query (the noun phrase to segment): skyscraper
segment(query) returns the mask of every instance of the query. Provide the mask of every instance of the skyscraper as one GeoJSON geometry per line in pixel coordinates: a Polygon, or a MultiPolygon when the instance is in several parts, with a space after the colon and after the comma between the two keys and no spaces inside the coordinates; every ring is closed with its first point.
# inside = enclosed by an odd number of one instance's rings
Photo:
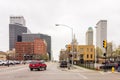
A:
{"type": "Polygon", "coordinates": [[[9,50],[13,50],[11,49],[15,48],[15,43],[17,42],[21,42],[22,40],[22,33],[27,33],[27,27],[25,27],[25,21],[23,17],[19,16],[14,16],[10,17],[9,31],[9,50]]]}
{"type": "Polygon", "coordinates": [[[89,27],[87,32],[86,33],[86,45],[93,45],[93,31],[92,27],[89,27]]]}
{"type": "Polygon", "coordinates": [[[96,25],[96,46],[102,49],[104,53],[105,50],[103,48],[103,40],[107,40],[107,20],[100,20],[96,25]]]}
{"type": "Polygon", "coordinates": [[[23,16],[10,16],[10,24],[21,24],[22,26],[26,26],[25,20],[23,16]]]}

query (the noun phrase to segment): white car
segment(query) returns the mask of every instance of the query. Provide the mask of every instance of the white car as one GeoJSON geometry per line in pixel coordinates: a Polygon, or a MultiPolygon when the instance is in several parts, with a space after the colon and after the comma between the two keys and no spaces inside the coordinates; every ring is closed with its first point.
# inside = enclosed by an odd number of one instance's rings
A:
{"type": "Polygon", "coordinates": [[[14,65],[15,64],[14,61],[10,60],[5,60],[7,61],[3,61],[2,64],[3,65],[14,65]]]}
{"type": "Polygon", "coordinates": [[[16,64],[20,64],[20,61],[15,60],[14,63],[16,64]]]}
{"type": "Polygon", "coordinates": [[[3,65],[3,62],[4,61],[0,60],[0,66],[3,65]]]}
{"type": "Polygon", "coordinates": [[[16,63],[14,61],[10,60],[8,61],[10,65],[14,65],[16,63]]]}
{"type": "Polygon", "coordinates": [[[6,65],[8,63],[5,61],[0,61],[1,66],[2,65],[6,65]]]}

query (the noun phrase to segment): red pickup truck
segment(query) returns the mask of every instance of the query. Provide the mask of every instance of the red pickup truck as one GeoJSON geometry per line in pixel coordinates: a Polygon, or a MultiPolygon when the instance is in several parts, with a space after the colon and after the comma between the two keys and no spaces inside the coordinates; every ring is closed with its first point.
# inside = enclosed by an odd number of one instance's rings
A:
{"type": "Polygon", "coordinates": [[[31,63],[30,61],[29,67],[31,71],[34,69],[40,70],[39,71],[43,69],[46,70],[47,66],[44,62],[36,61],[32,61],[31,63]]]}

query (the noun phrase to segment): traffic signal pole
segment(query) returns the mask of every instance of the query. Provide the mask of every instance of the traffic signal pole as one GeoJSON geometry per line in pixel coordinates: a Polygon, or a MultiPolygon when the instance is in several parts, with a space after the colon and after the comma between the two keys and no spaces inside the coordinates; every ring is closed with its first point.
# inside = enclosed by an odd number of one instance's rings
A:
{"type": "Polygon", "coordinates": [[[105,48],[105,54],[104,52],[105,60],[105,65],[104,72],[106,72],[106,64],[107,52],[107,40],[103,40],[103,48],[105,48]]]}
{"type": "Polygon", "coordinates": [[[104,72],[108,71],[107,70],[106,64],[107,52],[107,46],[105,49],[105,67],[104,72]]]}

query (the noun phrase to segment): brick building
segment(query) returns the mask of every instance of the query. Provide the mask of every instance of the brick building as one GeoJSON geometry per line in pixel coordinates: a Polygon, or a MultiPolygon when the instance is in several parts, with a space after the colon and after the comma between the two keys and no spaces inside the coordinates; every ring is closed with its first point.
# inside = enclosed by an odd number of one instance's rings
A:
{"type": "Polygon", "coordinates": [[[15,46],[16,50],[16,59],[19,60],[32,60],[34,55],[42,54],[46,54],[47,53],[46,49],[46,45],[45,41],[39,38],[37,38],[32,42],[16,42],[16,48],[15,46]]]}
{"type": "Polygon", "coordinates": [[[47,45],[45,41],[45,40],[38,38],[37,37],[34,41],[34,54],[45,54],[46,53],[47,45]]]}
{"type": "Polygon", "coordinates": [[[31,55],[35,54],[34,53],[34,43],[32,42],[16,42],[16,48],[15,46],[16,50],[16,59],[19,60],[27,59],[31,59],[31,55]]]}

